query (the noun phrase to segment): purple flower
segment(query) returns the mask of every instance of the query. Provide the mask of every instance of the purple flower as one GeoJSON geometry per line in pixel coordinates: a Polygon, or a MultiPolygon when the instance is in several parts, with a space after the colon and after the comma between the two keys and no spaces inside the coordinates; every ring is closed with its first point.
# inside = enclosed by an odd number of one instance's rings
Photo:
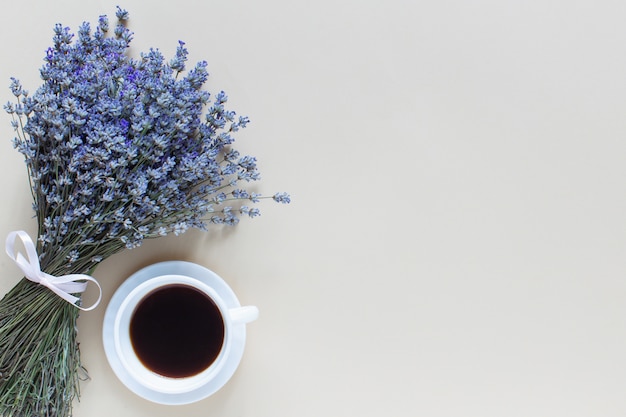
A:
{"type": "MultiPolygon", "coordinates": [[[[92,32],[88,23],[81,24],[76,39],[69,29],[59,24],[54,27],[53,46],[46,51],[44,64],[40,71],[43,83],[31,97],[13,77],[9,88],[18,100],[5,106],[18,135],[14,141],[15,147],[24,155],[31,179],[36,213],[42,225],[42,266],[53,261],[56,245],[71,246],[79,253],[66,254],[76,267],[84,258],[85,268],[91,268],[94,259],[103,259],[116,251],[139,246],[144,239],[183,233],[190,228],[206,229],[207,224],[237,225],[240,216],[257,217],[260,210],[244,205],[234,209],[231,205],[237,199],[255,204],[265,197],[242,188],[241,183],[258,181],[260,177],[255,156],[243,156],[233,147],[235,133],[248,125],[249,119],[227,108],[228,97],[222,90],[213,95],[202,89],[208,78],[207,62],[202,60],[185,73],[188,52],[183,41],[179,41],[174,58],[166,60],[158,49],[150,49],[135,59],[126,54],[133,35],[125,25],[129,13],[118,7],[116,14],[119,21],[112,36],[108,36],[109,19],[100,15],[96,29],[92,32]],[[55,219],[59,212],[68,215],[62,223],[43,219],[55,219]],[[94,250],[93,242],[102,242],[94,250]]],[[[288,203],[290,199],[286,193],[279,193],[270,198],[280,203],[288,203]]]]}

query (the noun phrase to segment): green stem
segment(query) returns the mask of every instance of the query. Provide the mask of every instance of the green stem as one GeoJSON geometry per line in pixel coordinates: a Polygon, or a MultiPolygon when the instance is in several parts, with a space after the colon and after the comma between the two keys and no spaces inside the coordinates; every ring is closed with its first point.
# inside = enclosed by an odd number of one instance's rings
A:
{"type": "Polygon", "coordinates": [[[79,313],[78,309],[63,300],[46,288],[23,279],[0,300],[0,413],[3,417],[50,416],[67,417],[71,415],[73,400],[78,396],[81,371],[80,355],[76,338],[76,323],[79,313]]]}

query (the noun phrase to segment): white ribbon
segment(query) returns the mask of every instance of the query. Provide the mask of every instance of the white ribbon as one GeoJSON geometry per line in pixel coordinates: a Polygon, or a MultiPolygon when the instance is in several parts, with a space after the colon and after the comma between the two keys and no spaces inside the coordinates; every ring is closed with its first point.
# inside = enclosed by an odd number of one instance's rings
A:
{"type": "Polygon", "coordinates": [[[84,311],[89,311],[95,309],[100,302],[102,295],[102,290],[100,284],[91,276],[83,274],[70,274],[57,277],[46,273],[42,271],[40,265],[35,245],[28,234],[23,231],[14,231],[9,233],[6,240],[6,252],[22,271],[27,279],[33,282],[43,285],[71,304],[84,311]],[[89,282],[93,282],[98,287],[99,293],[97,301],[87,308],[81,306],[76,303],[81,299],[71,294],[81,293],[85,291],[89,282]],[[15,242],[16,238],[21,239],[26,253],[26,258],[20,253],[15,253],[15,242]]]}

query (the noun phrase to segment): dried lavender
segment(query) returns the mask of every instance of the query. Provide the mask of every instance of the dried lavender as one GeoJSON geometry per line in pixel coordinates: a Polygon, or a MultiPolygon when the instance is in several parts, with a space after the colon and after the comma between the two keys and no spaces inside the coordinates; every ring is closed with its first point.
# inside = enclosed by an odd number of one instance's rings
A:
{"type": "MultiPolygon", "coordinates": [[[[101,16],[93,33],[88,23],[83,23],[76,36],[60,24],[54,27],[53,46],[47,51],[41,73],[43,83],[32,96],[13,78],[10,87],[16,100],[5,105],[17,135],[13,144],[25,157],[38,225],[37,249],[42,270],[52,275],[78,273],[91,274],[99,262],[121,250],[135,248],[145,240],[173,233],[178,235],[191,228],[206,230],[209,224],[236,225],[241,216],[256,217],[261,213],[253,205],[265,197],[280,203],[290,203],[290,197],[285,192],[266,197],[245,189],[243,185],[260,179],[256,158],[241,154],[232,147],[234,133],[246,127],[250,120],[226,108],[227,97],[222,91],[213,96],[203,89],[208,76],[206,61],[186,70],[188,51],[180,41],[174,58],[167,61],[157,49],[151,49],[138,59],[130,58],[126,52],[134,34],[125,25],[129,13],[118,7],[118,21],[111,36],[108,17],[101,16]]],[[[78,310],[49,291],[24,279],[0,301],[0,414],[4,416],[67,416],[71,414],[71,403],[78,395],[81,366],[75,331],[78,310]]]]}

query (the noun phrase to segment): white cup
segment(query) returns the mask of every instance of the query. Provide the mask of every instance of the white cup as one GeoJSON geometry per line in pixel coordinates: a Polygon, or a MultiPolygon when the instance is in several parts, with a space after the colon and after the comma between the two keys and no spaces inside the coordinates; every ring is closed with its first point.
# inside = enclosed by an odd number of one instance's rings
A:
{"type": "Polygon", "coordinates": [[[228,308],[227,304],[216,290],[201,280],[183,275],[169,274],[154,277],[141,282],[127,293],[115,315],[113,326],[113,343],[116,354],[126,372],[140,385],[155,392],[172,395],[191,392],[209,384],[220,372],[227,362],[232,352],[243,348],[236,343],[243,343],[233,337],[233,327],[256,320],[259,313],[257,307],[251,306],[228,308]],[[218,308],[223,320],[224,328],[224,336],[221,349],[215,360],[205,369],[191,376],[175,378],[161,375],[150,369],[140,360],[131,341],[130,330],[131,321],[136,308],[144,298],[158,289],[173,285],[188,286],[200,291],[211,299],[218,308]]]}

